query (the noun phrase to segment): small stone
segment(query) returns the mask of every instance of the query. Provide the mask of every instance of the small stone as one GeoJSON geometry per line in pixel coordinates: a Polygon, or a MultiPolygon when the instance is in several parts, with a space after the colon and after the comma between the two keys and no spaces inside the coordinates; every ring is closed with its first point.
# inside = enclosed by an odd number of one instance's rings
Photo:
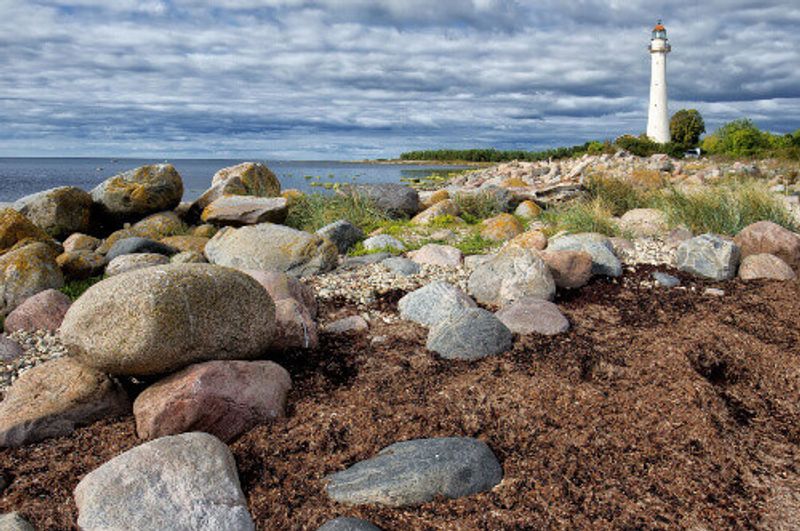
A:
{"type": "Polygon", "coordinates": [[[542,212],[541,207],[534,202],[530,200],[525,200],[520,203],[516,209],[514,214],[524,219],[533,219],[539,216],[542,212]]]}
{"type": "Polygon", "coordinates": [[[449,199],[445,199],[429,207],[411,219],[411,225],[427,225],[444,216],[456,217],[459,213],[459,209],[455,202],[449,199]]]}
{"type": "Polygon", "coordinates": [[[517,246],[525,249],[534,250],[544,250],[547,246],[548,240],[545,234],[540,230],[532,230],[523,233],[515,237],[508,242],[505,246],[517,246]]]}
{"type": "Polygon", "coordinates": [[[321,526],[317,531],[381,531],[381,529],[366,521],[361,519],[346,517],[339,517],[328,521],[321,526]]]}
{"type": "Polygon", "coordinates": [[[71,305],[71,301],[68,296],[54,289],[49,289],[38,293],[27,299],[6,317],[4,327],[7,334],[20,330],[57,330],[60,326],[68,309],[71,305]]]}
{"type": "Polygon", "coordinates": [[[363,243],[364,249],[368,251],[374,251],[389,250],[402,252],[406,249],[405,245],[394,237],[384,234],[380,234],[366,239],[363,243]]]}
{"type": "Polygon", "coordinates": [[[566,332],[569,328],[569,322],[556,305],[551,302],[537,299],[523,299],[513,303],[497,312],[496,317],[514,333],[521,334],[531,334],[554,335],[566,332]]]}
{"type": "Polygon", "coordinates": [[[319,235],[329,239],[335,244],[340,254],[345,254],[354,246],[365,237],[364,232],[359,228],[348,221],[343,219],[330,224],[323,227],[317,231],[319,235]]]}
{"type": "Polygon", "coordinates": [[[419,249],[408,253],[409,258],[419,264],[423,264],[434,265],[444,267],[459,267],[463,261],[463,256],[460,250],[451,246],[436,244],[427,244],[419,249]]]}
{"type": "Polygon", "coordinates": [[[119,256],[110,261],[105,272],[108,277],[116,276],[133,271],[159,265],[164,265],[170,263],[170,258],[162,254],[144,253],[138,254],[128,254],[119,256]]]}
{"type": "Polygon", "coordinates": [[[183,236],[171,236],[163,238],[159,242],[177,251],[184,252],[191,251],[196,253],[203,254],[205,247],[209,240],[207,237],[182,235],[183,236]]]}
{"type": "Polygon", "coordinates": [[[458,288],[446,282],[436,281],[403,296],[398,303],[399,311],[401,318],[415,322],[424,326],[432,326],[451,317],[462,310],[468,308],[476,308],[476,304],[468,295],[458,288]]]}
{"type": "Polygon", "coordinates": [[[238,227],[248,225],[254,225],[262,223],[283,223],[288,213],[287,200],[281,197],[259,197],[239,195],[225,195],[211,202],[202,212],[201,217],[203,222],[218,225],[238,227]]]}
{"type": "Polygon", "coordinates": [[[391,257],[383,260],[379,263],[389,270],[400,275],[407,276],[419,274],[421,270],[420,265],[410,259],[399,257],[391,257]]]}
{"type": "Polygon", "coordinates": [[[431,240],[440,241],[450,241],[456,238],[456,233],[449,229],[440,229],[431,233],[430,236],[431,240]]]}
{"type": "Polygon", "coordinates": [[[62,244],[65,252],[80,251],[94,251],[100,246],[101,241],[97,238],[80,233],[73,233],[62,244]]]}
{"type": "Polygon", "coordinates": [[[207,263],[207,260],[204,254],[198,253],[194,251],[184,251],[178,253],[174,255],[169,259],[170,263],[178,264],[189,263],[207,263]]]}
{"type": "Polygon", "coordinates": [[[703,293],[707,296],[720,297],[721,297],[725,295],[725,291],[721,289],[713,288],[706,288],[703,293]]]}
{"type": "Polygon", "coordinates": [[[419,197],[423,207],[428,208],[433,205],[450,198],[449,194],[447,190],[440,189],[435,191],[419,191],[419,197]]]}
{"type": "Polygon", "coordinates": [[[446,359],[457,359],[473,361],[489,356],[500,354],[510,349],[513,345],[513,334],[494,314],[480,308],[464,309],[447,319],[441,321],[432,327],[428,336],[426,347],[446,359]]]}
{"type": "Polygon", "coordinates": [[[364,332],[369,330],[369,325],[363,317],[355,315],[343,318],[330,323],[324,327],[325,332],[332,334],[339,334],[364,332]]]}
{"type": "Polygon", "coordinates": [[[106,258],[98,253],[91,251],[74,251],[63,253],[56,258],[56,262],[61,269],[63,273],[68,279],[79,280],[85,279],[102,274],[103,271],[106,266],[106,258]]]}
{"type": "Polygon", "coordinates": [[[328,494],[334,501],[350,504],[375,504],[393,507],[413,506],[433,500],[437,496],[454,499],[490,490],[502,480],[502,468],[490,448],[483,441],[461,437],[409,440],[390,445],[373,458],[359,462],[345,470],[331,475],[326,489],[328,494]]]}
{"type": "Polygon", "coordinates": [[[85,476],[75,488],[74,496],[79,512],[77,526],[83,530],[121,529],[151,530],[168,528],[172,531],[252,531],[255,527],[247,508],[247,502],[241,489],[233,456],[227,446],[214,436],[204,433],[197,432],[161,438],[134,448],[114,458],[85,476]]]}
{"type": "Polygon", "coordinates": [[[797,276],[790,266],[778,257],[770,254],[763,253],[761,254],[752,254],[747,256],[743,259],[739,268],[739,277],[744,280],[765,279],[786,281],[794,279],[797,276]]]}
{"type": "Polygon", "coordinates": [[[705,234],[685,241],[679,245],[676,258],[678,269],[695,275],[719,281],[732,279],[736,274],[740,259],[740,251],[738,246],[733,242],[712,234],[705,234]]]}
{"type": "Polygon", "coordinates": [[[659,286],[666,288],[672,288],[678,286],[681,282],[677,277],[661,272],[652,272],[652,277],[659,286]]]}
{"type": "Polygon", "coordinates": [[[135,237],[120,239],[111,247],[106,256],[106,258],[110,261],[117,257],[130,254],[140,254],[144,253],[155,254],[160,254],[169,257],[176,253],[178,250],[174,248],[156,241],[147,238],[135,237]]]}
{"type": "Polygon", "coordinates": [[[29,297],[47,289],[60,289],[64,284],[64,277],[56,261],[57,255],[52,247],[44,243],[35,242],[6,253],[0,256],[0,312],[0,317],[6,316],[29,297]]]}

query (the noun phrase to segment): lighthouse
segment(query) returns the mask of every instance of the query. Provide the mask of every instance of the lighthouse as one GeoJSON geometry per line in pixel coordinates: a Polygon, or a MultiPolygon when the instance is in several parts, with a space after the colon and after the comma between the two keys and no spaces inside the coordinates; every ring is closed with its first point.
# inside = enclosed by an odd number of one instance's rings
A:
{"type": "Polygon", "coordinates": [[[652,140],[659,143],[666,143],[670,141],[666,72],[667,55],[671,50],[671,46],[668,41],[665,28],[659,20],[657,25],[653,29],[649,50],[651,57],[651,76],[650,99],[647,132],[647,136],[652,140]]]}

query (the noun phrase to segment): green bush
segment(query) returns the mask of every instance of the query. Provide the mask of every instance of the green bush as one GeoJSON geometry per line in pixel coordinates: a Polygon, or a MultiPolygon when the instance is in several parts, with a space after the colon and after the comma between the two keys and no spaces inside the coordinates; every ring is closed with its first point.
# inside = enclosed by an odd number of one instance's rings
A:
{"type": "Polygon", "coordinates": [[[704,120],[698,111],[694,109],[682,109],[675,113],[670,120],[670,131],[672,142],[688,147],[692,147],[697,146],[700,136],[706,131],[704,120]]]}
{"type": "Polygon", "coordinates": [[[487,239],[483,237],[477,232],[472,232],[466,237],[453,245],[455,247],[459,249],[465,255],[484,254],[499,245],[496,241],[487,239]]]}
{"type": "Polygon", "coordinates": [[[739,119],[725,124],[712,134],[705,137],[701,145],[702,149],[709,153],[731,157],[746,157],[765,158],[770,157],[796,160],[800,159],[800,129],[793,133],[778,135],[765,131],[761,131],[750,119],[739,119]]]}
{"type": "Polygon", "coordinates": [[[342,219],[346,219],[366,232],[370,232],[389,219],[387,213],[374,205],[372,201],[358,194],[337,194],[325,195],[317,193],[304,195],[291,203],[285,224],[294,228],[311,232],[315,231],[328,224],[342,219]]]}
{"type": "Polygon", "coordinates": [[[657,154],[666,154],[675,158],[682,158],[686,148],[683,144],[671,143],[661,144],[653,141],[645,135],[637,137],[630,135],[624,135],[615,139],[615,145],[635,155],[642,157],[648,157],[657,154]]]}

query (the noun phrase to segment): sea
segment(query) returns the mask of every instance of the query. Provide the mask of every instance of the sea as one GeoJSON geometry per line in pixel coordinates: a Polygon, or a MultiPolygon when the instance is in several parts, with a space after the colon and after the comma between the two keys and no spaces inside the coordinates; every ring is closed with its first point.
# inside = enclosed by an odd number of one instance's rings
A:
{"type": "MultiPolygon", "coordinates": [[[[193,200],[209,187],[214,173],[220,169],[253,159],[176,159],[164,160],[113,158],[0,158],[0,202],[12,202],[29,194],[60,186],[75,186],[89,191],[108,177],[147,164],[170,162],[181,175],[184,185],[184,201],[193,200]]],[[[326,183],[398,183],[422,179],[432,174],[443,174],[467,168],[464,166],[327,161],[263,161],[279,178],[283,189],[295,188],[305,192],[327,191],[326,183]]]]}

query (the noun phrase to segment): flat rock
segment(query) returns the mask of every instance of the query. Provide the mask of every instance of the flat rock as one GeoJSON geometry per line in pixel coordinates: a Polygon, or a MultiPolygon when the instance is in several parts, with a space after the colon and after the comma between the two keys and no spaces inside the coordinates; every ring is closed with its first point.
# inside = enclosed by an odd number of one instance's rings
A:
{"type": "Polygon", "coordinates": [[[441,321],[430,329],[426,345],[428,349],[447,359],[477,360],[488,356],[500,354],[510,349],[513,345],[513,334],[494,314],[480,308],[468,308],[460,311],[448,319],[441,321]]]}
{"type": "Polygon", "coordinates": [[[420,273],[421,269],[420,265],[409,259],[401,257],[390,257],[379,262],[390,271],[400,275],[407,276],[414,275],[420,273]]]}
{"type": "Polygon", "coordinates": [[[15,341],[4,336],[0,335],[0,362],[11,362],[23,356],[24,352],[20,344],[15,341]]]}
{"type": "Polygon", "coordinates": [[[555,335],[566,332],[569,328],[569,322],[557,306],[551,302],[538,299],[522,299],[507,306],[497,312],[496,317],[514,333],[523,335],[530,334],[555,335]]]}
{"type": "Polygon", "coordinates": [[[367,521],[360,519],[348,517],[338,517],[324,523],[317,531],[381,531],[381,529],[367,521]]]}
{"type": "Polygon", "coordinates": [[[587,284],[592,276],[593,262],[592,257],[589,253],[582,251],[573,251],[569,250],[557,251],[546,250],[539,253],[539,256],[544,260],[550,271],[557,287],[564,289],[574,289],[579,288],[587,284]]]}
{"type": "Polygon", "coordinates": [[[20,330],[49,330],[54,331],[59,328],[67,311],[71,305],[71,301],[68,296],[54,289],[49,289],[38,293],[27,299],[6,317],[4,327],[7,334],[20,330]]]}
{"type": "Polygon", "coordinates": [[[105,272],[106,276],[111,277],[116,276],[133,271],[155,266],[159,265],[163,265],[171,263],[171,259],[165,255],[150,253],[140,253],[138,254],[127,254],[119,256],[110,261],[107,266],[105,272]]]}
{"type": "Polygon", "coordinates": [[[774,255],[764,253],[760,254],[752,254],[745,257],[742,261],[739,268],[739,277],[744,280],[764,279],[777,280],[790,280],[795,279],[796,275],[792,268],[784,261],[780,258],[774,255]]]}
{"type": "Polygon", "coordinates": [[[339,220],[323,227],[318,230],[317,234],[323,237],[327,238],[335,244],[340,254],[345,254],[360,241],[365,237],[364,231],[347,220],[339,220]]]}
{"type": "Polygon", "coordinates": [[[480,440],[460,437],[421,439],[398,442],[387,447],[374,457],[357,463],[345,470],[331,475],[326,489],[329,496],[337,502],[349,504],[375,504],[393,507],[413,506],[430,501],[439,496],[454,499],[490,490],[502,480],[502,469],[497,459],[489,447],[480,440]]]}
{"type": "Polygon", "coordinates": [[[415,189],[401,184],[389,183],[382,184],[360,184],[350,185],[342,189],[344,193],[356,194],[366,198],[374,203],[376,207],[384,211],[393,218],[412,217],[419,212],[421,206],[418,193],[415,189]]]}
{"type": "Polygon", "coordinates": [[[148,387],[136,399],[133,407],[138,437],[145,439],[150,439],[192,431],[202,431],[213,435],[226,442],[230,441],[259,424],[284,416],[286,396],[291,386],[291,380],[287,371],[272,361],[211,361],[190,366],[148,387]]]}
{"type": "Polygon", "coordinates": [[[477,307],[476,303],[465,293],[457,287],[442,281],[436,281],[407,294],[399,300],[398,307],[401,318],[415,322],[424,326],[432,326],[451,317],[463,309],[477,307]]]}
{"type": "Polygon", "coordinates": [[[171,164],[156,164],[144,166],[121,173],[108,179],[91,191],[91,195],[100,215],[117,223],[138,219],[153,213],[171,210],[178,206],[183,194],[183,185],[181,177],[171,164]]]}
{"type": "Polygon", "coordinates": [[[63,238],[75,232],[84,232],[90,229],[91,211],[93,202],[90,194],[76,187],[66,186],[43,191],[21,198],[14,203],[14,207],[49,235],[55,238],[63,238]]]}
{"type": "Polygon", "coordinates": [[[740,249],[742,258],[755,254],[771,254],[778,257],[795,270],[800,269],[800,236],[770,221],[761,221],[745,227],[733,240],[740,249]]]}
{"type": "Polygon", "coordinates": [[[275,224],[264,223],[240,228],[226,228],[217,233],[206,245],[205,253],[211,263],[234,268],[284,272],[297,277],[312,275],[329,271],[336,267],[338,260],[338,250],[331,241],[318,235],[275,224]]]}
{"type": "Polygon", "coordinates": [[[15,512],[0,515],[0,531],[35,531],[34,527],[27,522],[22,516],[15,512]]]}
{"type": "Polygon", "coordinates": [[[176,253],[178,250],[162,243],[147,238],[137,237],[132,237],[119,240],[111,247],[106,256],[109,261],[119,256],[131,254],[140,254],[144,253],[157,254],[161,254],[169,257],[176,253]]]}
{"type": "Polygon", "coordinates": [[[276,313],[276,331],[270,348],[274,350],[284,350],[294,348],[313,349],[317,347],[319,342],[318,337],[317,325],[306,306],[292,298],[285,298],[275,301],[276,313]]]}
{"type": "Polygon", "coordinates": [[[30,297],[42,291],[49,289],[60,289],[64,284],[64,277],[56,261],[57,255],[55,250],[49,245],[42,243],[32,243],[0,256],[0,317],[4,317],[30,297]]]}
{"type": "Polygon", "coordinates": [[[408,253],[408,256],[415,262],[419,264],[423,264],[454,268],[460,266],[463,260],[463,256],[460,250],[452,246],[429,243],[419,249],[408,253]]]}
{"type": "Polygon", "coordinates": [[[219,225],[239,227],[246,225],[253,225],[266,222],[273,223],[283,223],[288,213],[287,199],[280,197],[262,197],[231,195],[226,195],[217,199],[207,206],[202,212],[201,218],[203,222],[219,225]]]}
{"type": "Polygon", "coordinates": [[[565,250],[580,251],[588,253],[592,258],[593,263],[592,270],[592,274],[614,277],[619,277],[622,273],[622,267],[621,263],[614,253],[612,244],[609,238],[599,234],[593,233],[581,233],[577,234],[564,236],[550,241],[546,251],[561,251],[565,250]]]}
{"type": "Polygon", "coordinates": [[[391,250],[404,252],[406,248],[404,244],[392,236],[384,234],[381,234],[367,238],[363,242],[364,250],[371,251],[391,250]]]}
{"type": "Polygon", "coordinates": [[[740,259],[740,251],[738,246],[733,242],[712,234],[705,234],[682,242],[678,247],[676,257],[678,269],[698,276],[718,281],[732,279],[736,274],[740,259]]]}
{"type": "Polygon", "coordinates": [[[515,246],[505,247],[496,255],[474,269],[468,280],[468,291],[479,303],[498,306],[503,306],[522,298],[533,297],[548,300],[554,298],[556,286],[549,268],[536,251],[515,246]]]}
{"type": "Polygon", "coordinates": [[[275,310],[273,301],[265,289],[251,277],[236,270],[205,264],[172,264],[142,269],[106,279],[92,286],[70,307],[61,326],[61,337],[71,354],[87,365],[110,374],[120,375],[143,376],[167,373],[194,363],[211,360],[252,359],[261,357],[270,345],[275,327],[275,310]]]}
{"type": "Polygon", "coordinates": [[[363,317],[356,315],[336,320],[326,325],[324,329],[326,333],[335,334],[356,333],[368,331],[369,329],[369,325],[363,317]]]}
{"type": "Polygon", "coordinates": [[[136,447],[118,456],[86,475],[76,487],[74,494],[79,514],[77,523],[79,528],[88,531],[97,531],[111,529],[135,529],[139,530],[164,529],[165,525],[172,531],[250,531],[255,529],[239,481],[234,458],[226,445],[212,435],[197,432],[161,438],[136,447]]]}
{"type": "Polygon", "coordinates": [[[0,447],[16,447],[44,439],[70,434],[78,426],[86,425],[105,417],[121,415],[130,411],[130,403],[124,390],[114,381],[104,374],[85,366],[68,357],[46,362],[26,371],[7,389],[5,398],[0,404],[0,447]]]}

